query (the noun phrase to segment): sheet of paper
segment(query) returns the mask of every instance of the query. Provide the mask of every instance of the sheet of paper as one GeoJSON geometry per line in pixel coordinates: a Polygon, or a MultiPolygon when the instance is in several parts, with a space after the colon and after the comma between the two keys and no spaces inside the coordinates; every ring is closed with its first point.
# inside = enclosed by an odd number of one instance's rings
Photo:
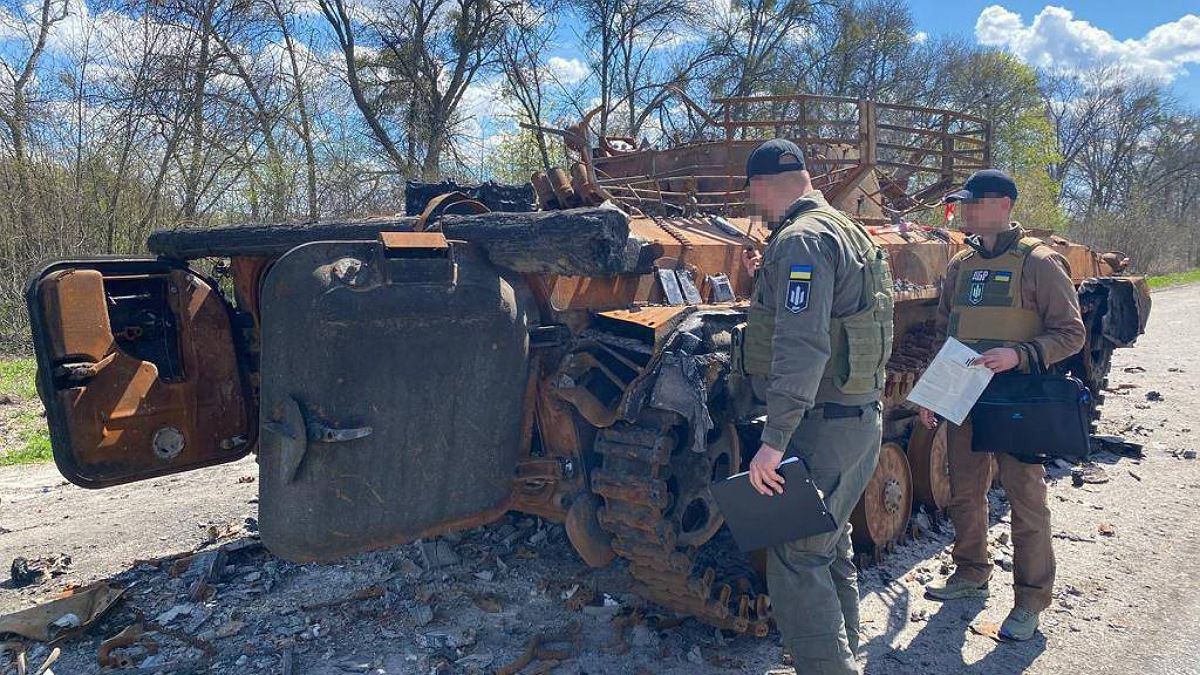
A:
{"type": "Polygon", "coordinates": [[[933,411],[955,424],[962,423],[992,378],[993,372],[984,366],[970,364],[980,354],[953,338],[949,338],[922,375],[908,396],[909,401],[933,411]]]}

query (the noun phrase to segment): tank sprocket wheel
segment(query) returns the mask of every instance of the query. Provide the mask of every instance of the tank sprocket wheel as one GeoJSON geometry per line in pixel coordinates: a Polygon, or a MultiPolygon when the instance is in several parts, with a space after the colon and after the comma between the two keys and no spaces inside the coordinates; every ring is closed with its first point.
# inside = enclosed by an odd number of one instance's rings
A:
{"type": "Polygon", "coordinates": [[[698,563],[698,550],[720,527],[719,514],[714,510],[701,523],[696,504],[704,498],[693,489],[701,480],[707,484],[737,471],[740,461],[736,429],[731,425],[720,424],[704,453],[692,453],[683,420],[676,415],[647,413],[635,423],[619,422],[598,432],[595,446],[603,465],[592,473],[591,489],[605,501],[598,515],[601,526],[611,534],[614,553],[628,561],[637,594],[660,605],[722,629],[764,637],[770,628],[770,604],[767,595],[755,591],[754,581],[747,577],[720,578],[716,568],[698,563]]]}
{"type": "Polygon", "coordinates": [[[902,448],[894,442],[884,442],[881,447],[879,462],[868,483],[865,492],[851,515],[853,541],[863,550],[877,552],[888,550],[904,536],[911,513],[913,494],[912,475],[907,458],[902,448]]]}
{"type": "Polygon", "coordinates": [[[936,429],[931,430],[918,423],[914,429],[908,443],[907,456],[912,475],[913,495],[917,502],[936,511],[944,510],[950,501],[950,487],[946,424],[940,424],[936,429]]]}

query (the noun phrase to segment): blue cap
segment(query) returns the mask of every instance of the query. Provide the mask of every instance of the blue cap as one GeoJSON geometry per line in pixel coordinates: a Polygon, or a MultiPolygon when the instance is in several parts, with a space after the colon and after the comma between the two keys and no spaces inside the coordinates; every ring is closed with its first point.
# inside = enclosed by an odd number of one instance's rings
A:
{"type": "Polygon", "coordinates": [[[772,175],[806,169],[803,151],[792,141],[777,138],[763,143],[750,153],[747,160],[746,169],[746,186],[754,176],[772,175]]]}
{"type": "Polygon", "coordinates": [[[1015,201],[1018,196],[1017,187],[1014,180],[1004,172],[997,169],[985,169],[976,172],[967,180],[962,189],[947,195],[943,201],[947,203],[985,197],[1008,197],[1015,201]]]}

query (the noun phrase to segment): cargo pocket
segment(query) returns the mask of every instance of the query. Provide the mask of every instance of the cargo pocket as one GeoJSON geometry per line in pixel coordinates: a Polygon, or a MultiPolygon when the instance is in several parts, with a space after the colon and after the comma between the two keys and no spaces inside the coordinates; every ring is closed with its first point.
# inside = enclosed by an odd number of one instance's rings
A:
{"type": "Polygon", "coordinates": [[[868,394],[882,387],[882,366],[890,350],[892,326],[889,319],[891,298],[886,293],[876,293],[874,305],[855,314],[840,319],[840,334],[837,338],[843,343],[847,361],[839,366],[839,378],[836,384],[841,392],[848,394],[868,394]]]}

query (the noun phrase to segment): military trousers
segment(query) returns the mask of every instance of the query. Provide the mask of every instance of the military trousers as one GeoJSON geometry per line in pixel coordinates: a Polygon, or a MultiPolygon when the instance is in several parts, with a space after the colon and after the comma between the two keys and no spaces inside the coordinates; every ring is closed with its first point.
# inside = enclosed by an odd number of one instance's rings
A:
{"type": "Polygon", "coordinates": [[[820,675],[844,675],[860,673],[855,658],[860,639],[857,576],[852,554],[850,517],[878,462],[881,438],[881,407],[877,403],[864,406],[861,416],[825,419],[819,405],[805,417],[791,438],[786,455],[803,458],[839,528],[832,532],[777,545],[767,550],[767,582],[774,616],[785,646],[793,657],[797,673],[820,675]]]}
{"type": "MultiPolygon", "coordinates": [[[[1039,612],[1050,606],[1055,572],[1055,561],[1052,545],[1051,517],[1047,501],[1047,488],[1044,480],[1045,470],[1041,464],[1023,462],[1010,455],[999,452],[996,456],[1001,483],[1006,493],[1011,511],[1015,605],[1039,612]]],[[[947,446],[951,498],[947,510],[955,529],[953,559],[957,566],[956,575],[980,583],[989,579],[993,568],[988,551],[988,509],[987,492],[990,486],[991,454],[972,452],[971,447],[972,426],[969,416],[961,427],[947,422],[947,446]]]]}

